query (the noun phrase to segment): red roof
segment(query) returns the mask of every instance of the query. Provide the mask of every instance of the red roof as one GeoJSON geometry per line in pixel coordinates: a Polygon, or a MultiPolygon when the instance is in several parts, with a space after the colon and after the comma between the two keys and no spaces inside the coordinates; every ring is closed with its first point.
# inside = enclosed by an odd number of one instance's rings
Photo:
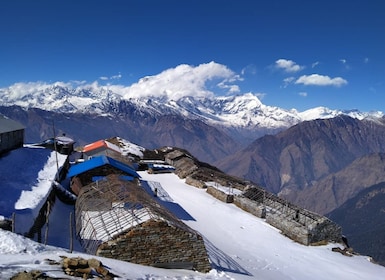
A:
{"type": "Polygon", "coordinates": [[[107,141],[103,140],[100,140],[84,146],[83,151],[85,153],[101,148],[104,148],[113,150],[117,152],[121,152],[119,147],[116,145],[107,141]]]}

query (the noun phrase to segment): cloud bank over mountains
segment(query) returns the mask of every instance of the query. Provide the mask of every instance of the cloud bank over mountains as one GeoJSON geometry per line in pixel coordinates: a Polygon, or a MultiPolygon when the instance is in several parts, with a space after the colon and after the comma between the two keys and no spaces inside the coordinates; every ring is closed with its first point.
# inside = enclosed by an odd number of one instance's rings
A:
{"type": "Polygon", "coordinates": [[[185,96],[204,97],[212,97],[216,94],[213,92],[218,90],[223,91],[227,94],[239,93],[240,89],[236,82],[241,81],[241,77],[224,65],[213,62],[202,64],[195,67],[190,65],[183,64],[176,67],[164,71],[157,75],[144,77],[137,82],[128,87],[120,85],[109,85],[109,89],[121,95],[125,98],[134,98],[154,96],[162,96],[166,97],[170,100],[177,100],[185,96]],[[212,81],[216,81],[214,91],[208,88],[207,84],[212,81]]]}
{"type": "MultiPolygon", "coordinates": [[[[43,82],[22,82],[14,84],[6,88],[0,89],[0,93],[7,94],[9,99],[20,99],[27,98],[28,96],[37,92],[45,92],[51,88],[59,86],[78,91],[80,90],[109,91],[116,93],[125,99],[147,97],[155,96],[156,97],[165,97],[170,100],[177,100],[185,96],[204,97],[213,97],[217,92],[221,92],[225,94],[236,94],[240,93],[240,87],[236,83],[243,80],[240,76],[224,65],[213,62],[211,62],[195,66],[183,64],[166,70],[157,75],[144,77],[137,82],[129,86],[110,83],[101,83],[97,81],[90,83],[83,81],[74,81],[66,82],[60,81],[51,83],[43,82]],[[209,89],[208,85],[209,83],[213,83],[209,89]]],[[[119,77],[118,75],[112,78],[100,77],[100,81],[110,81],[119,77]]]]}
{"type": "MultiPolygon", "coordinates": [[[[240,84],[244,81],[243,74],[238,74],[225,65],[217,63],[212,61],[195,66],[184,64],[179,65],[174,68],[167,69],[156,75],[147,76],[130,85],[126,85],[118,84],[122,75],[120,74],[110,77],[100,77],[98,81],[89,82],[85,81],[59,81],[50,83],[42,81],[26,82],[16,83],[6,88],[0,88],[0,98],[8,100],[21,100],[26,99],[30,96],[40,92],[48,92],[53,88],[58,87],[66,87],[74,96],[83,90],[90,90],[95,92],[107,94],[111,91],[124,99],[138,99],[144,97],[160,97],[169,100],[178,100],[183,97],[190,96],[197,98],[211,98],[220,95],[241,95],[246,93],[242,91],[240,84]]],[[[292,75],[307,68],[291,60],[285,59],[279,59],[275,61],[274,67],[290,75],[282,80],[284,86],[299,84],[303,86],[329,86],[340,87],[345,85],[349,82],[341,77],[332,77],[318,74],[302,75],[298,77],[292,75]]],[[[269,92],[251,93],[256,96],[261,97],[269,94],[269,92]]]]}

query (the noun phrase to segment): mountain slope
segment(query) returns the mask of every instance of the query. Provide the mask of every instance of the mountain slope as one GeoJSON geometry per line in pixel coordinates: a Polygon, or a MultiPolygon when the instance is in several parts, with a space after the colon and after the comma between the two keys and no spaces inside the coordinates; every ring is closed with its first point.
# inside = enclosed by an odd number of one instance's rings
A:
{"type": "MultiPolygon", "coordinates": [[[[275,135],[270,135],[259,138],[245,149],[230,156],[226,159],[217,163],[218,167],[226,172],[257,182],[269,190],[283,197],[294,199],[303,191],[311,188],[319,181],[343,169],[356,159],[371,153],[385,152],[385,126],[380,122],[354,119],[347,116],[339,116],[335,118],[303,122],[275,135]]],[[[316,205],[308,205],[310,209],[316,209],[316,205]]],[[[301,201],[307,200],[303,197],[301,201]]]]}
{"type": "Polygon", "coordinates": [[[343,232],[347,237],[349,241],[349,245],[353,247],[357,252],[371,256],[378,262],[385,266],[385,241],[384,237],[385,227],[385,181],[383,182],[369,187],[359,193],[353,198],[349,200],[341,206],[330,213],[328,216],[343,227],[343,232]]]}
{"type": "Polygon", "coordinates": [[[145,112],[141,112],[135,108],[125,108],[126,115],[118,115],[114,117],[80,113],[64,113],[50,112],[39,109],[31,109],[25,110],[17,106],[7,107],[0,106],[0,113],[20,122],[26,127],[26,142],[39,142],[53,136],[54,132],[58,135],[64,133],[68,136],[76,140],[77,145],[83,145],[100,139],[104,139],[114,137],[118,135],[135,143],[142,143],[143,146],[150,149],[165,146],[176,146],[189,149],[202,161],[213,162],[219,158],[227,156],[235,149],[239,149],[242,146],[222,131],[199,120],[187,119],[177,115],[167,115],[155,117],[145,112]]]}
{"type": "Polygon", "coordinates": [[[355,160],[350,164],[341,170],[331,174],[321,180],[314,182],[312,186],[294,194],[285,196],[289,200],[308,209],[310,209],[318,213],[325,214],[339,207],[348,200],[356,196],[362,190],[371,186],[385,181],[385,153],[375,153],[373,154],[366,155],[355,160]]]}

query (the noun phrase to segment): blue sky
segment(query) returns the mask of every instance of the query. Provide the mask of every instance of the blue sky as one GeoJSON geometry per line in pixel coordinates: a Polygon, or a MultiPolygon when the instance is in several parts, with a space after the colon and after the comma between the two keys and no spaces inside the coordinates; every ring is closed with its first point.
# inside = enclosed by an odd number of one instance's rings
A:
{"type": "Polygon", "coordinates": [[[203,86],[217,94],[240,94],[248,92],[258,94],[264,104],[289,109],[303,110],[323,105],[333,109],[358,109],[362,111],[385,110],[385,2],[381,0],[305,1],[295,0],[257,1],[253,0],[177,1],[143,0],[139,1],[119,0],[99,1],[5,0],[0,2],[0,88],[8,87],[16,83],[74,81],[94,82],[130,86],[146,76],[156,76],[166,70],[178,69],[181,64],[191,65],[191,69],[212,62],[224,66],[234,74],[237,91],[226,92],[226,88],[216,86],[224,77],[219,74],[201,73],[215,78],[207,78],[203,86]]]}

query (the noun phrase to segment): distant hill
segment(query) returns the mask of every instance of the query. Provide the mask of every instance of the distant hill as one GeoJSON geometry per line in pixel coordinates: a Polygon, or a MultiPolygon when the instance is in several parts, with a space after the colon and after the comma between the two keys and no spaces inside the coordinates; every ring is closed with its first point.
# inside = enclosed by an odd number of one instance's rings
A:
{"type": "Polygon", "coordinates": [[[5,115],[20,122],[26,127],[25,132],[25,141],[29,143],[39,142],[48,138],[53,137],[54,131],[58,136],[63,133],[77,141],[76,146],[80,146],[100,139],[104,139],[117,136],[118,135],[135,143],[139,143],[144,147],[151,149],[157,148],[163,146],[175,146],[186,148],[202,161],[209,162],[213,162],[218,159],[224,157],[241,148],[241,144],[237,142],[221,130],[209,125],[198,119],[187,119],[177,115],[154,116],[138,110],[134,108],[130,109],[126,108],[126,114],[114,117],[95,114],[77,113],[63,113],[47,111],[34,108],[26,110],[18,106],[4,107],[0,106],[0,113],[5,115]]]}
{"type": "Polygon", "coordinates": [[[246,148],[222,160],[216,164],[221,170],[258,183],[270,191],[308,209],[324,214],[338,207],[351,198],[364,188],[382,181],[383,159],[383,155],[368,155],[385,152],[385,128],[384,121],[360,120],[345,116],[339,116],[335,118],[303,122],[275,135],[267,135],[258,139],[246,148]],[[358,174],[366,174],[359,177],[358,174]]]}
{"type": "Polygon", "coordinates": [[[354,247],[354,250],[362,254],[371,256],[380,264],[385,265],[385,186],[385,182],[377,184],[363,190],[353,198],[344,203],[344,204],[330,213],[328,217],[343,227],[343,233],[347,236],[350,246],[354,247]]]}
{"type": "Polygon", "coordinates": [[[355,160],[350,164],[341,170],[331,174],[320,180],[313,183],[313,186],[291,195],[287,196],[290,200],[308,209],[312,209],[314,212],[325,214],[340,206],[348,200],[356,196],[361,191],[374,185],[385,181],[385,153],[374,153],[372,154],[366,155],[355,160]]]}

